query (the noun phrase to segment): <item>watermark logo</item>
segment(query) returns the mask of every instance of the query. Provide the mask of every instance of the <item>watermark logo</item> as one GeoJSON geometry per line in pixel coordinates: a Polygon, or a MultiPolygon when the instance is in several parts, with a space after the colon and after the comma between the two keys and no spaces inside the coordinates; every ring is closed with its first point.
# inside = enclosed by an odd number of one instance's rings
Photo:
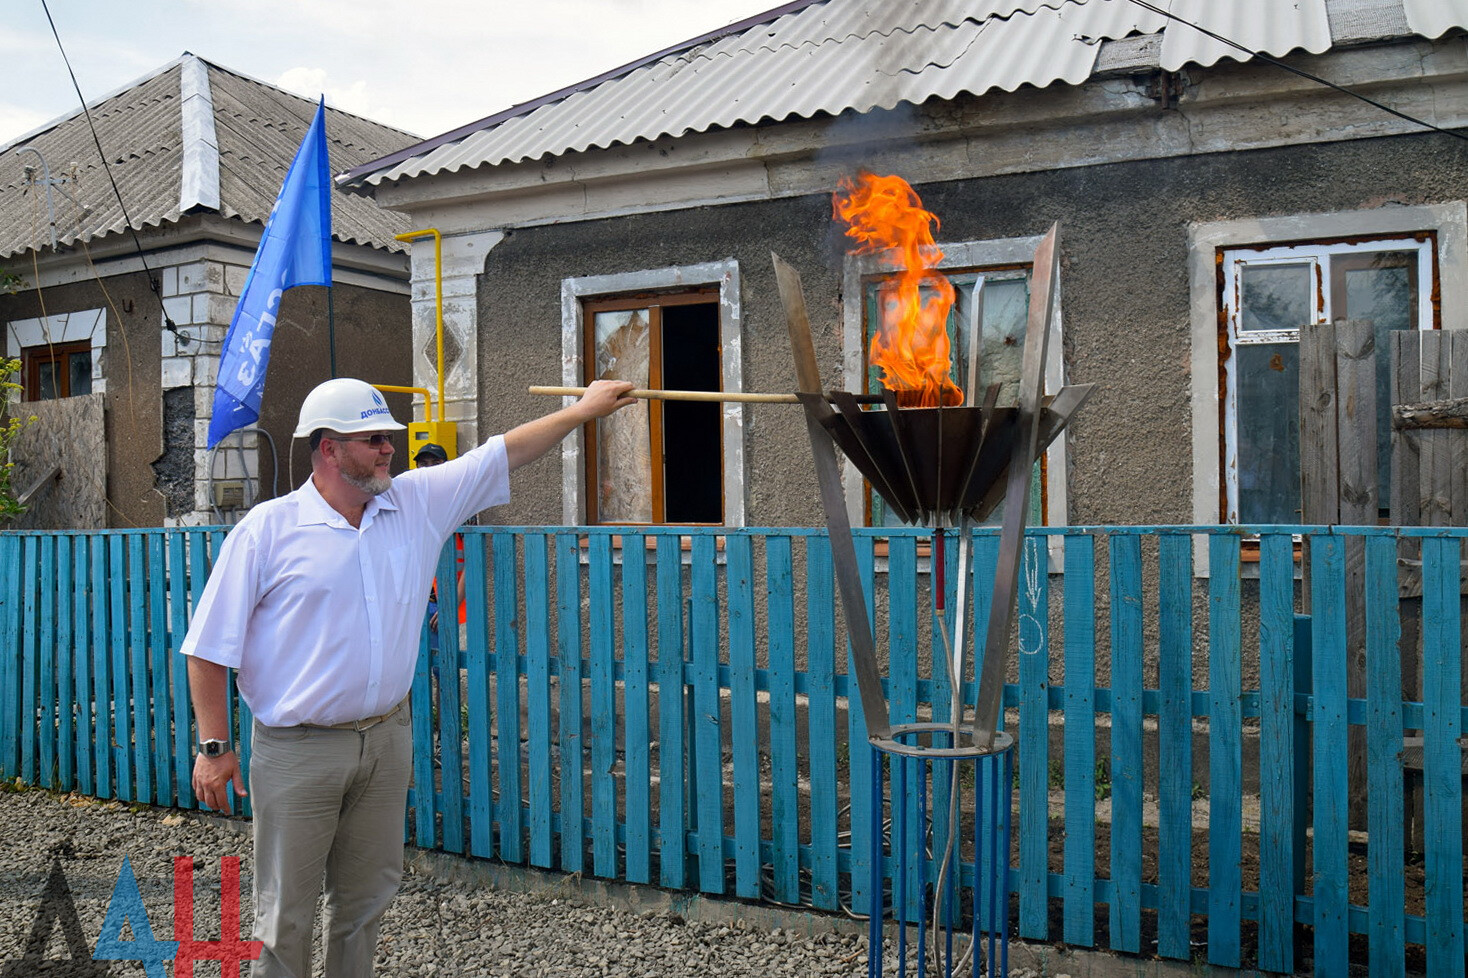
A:
{"type": "Polygon", "coordinates": [[[156,939],[129,859],[124,857],[96,946],[88,950],[72,895],[61,865],[61,855],[70,853],[69,847],[53,853],[52,866],[21,960],[5,969],[0,978],[16,978],[32,974],[42,958],[52,931],[59,925],[73,965],[70,975],[111,975],[110,961],[140,961],[148,978],[167,978],[164,962],[173,961],[172,978],[193,978],[195,962],[219,961],[221,978],[240,978],[242,962],[259,959],[262,943],[240,939],[239,857],[221,858],[221,903],[219,939],[199,940],[194,937],[194,858],[177,856],[174,860],[173,940],[156,939]]]}

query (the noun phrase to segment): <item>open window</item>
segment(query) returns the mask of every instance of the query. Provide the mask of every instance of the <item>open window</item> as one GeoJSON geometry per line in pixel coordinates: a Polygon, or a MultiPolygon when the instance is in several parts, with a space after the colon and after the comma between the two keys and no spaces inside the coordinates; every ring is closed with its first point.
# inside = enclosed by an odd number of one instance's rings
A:
{"type": "MultiPolygon", "coordinates": [[[[598,378],[625,379],[642,388],[742,392],[740,275],[735,260],[714,262],[562,280],[562,383],[578,387],[598,378]]],[[[567,525],[590,523],[633,525],[745,525],[744,444],[744,405],[738,403],[646,400],[633,405],[585,428],[566,442],[562,456],[564,483],[563,518],[567,525]]]]}
{"type": "MultiPolygon", "coordinates": [[[[589,425],[587,435],[587,520],[591,523],[642,524],[723,524],[724,518],[720,405],[716,402],[647,399],[589,425]]],[[[719,392],[722,388],[718,293],[709,289],[682,293],[589,300],[584,305],[586,383],[599,379],[627,380],[639,388],[719,392]]]]}

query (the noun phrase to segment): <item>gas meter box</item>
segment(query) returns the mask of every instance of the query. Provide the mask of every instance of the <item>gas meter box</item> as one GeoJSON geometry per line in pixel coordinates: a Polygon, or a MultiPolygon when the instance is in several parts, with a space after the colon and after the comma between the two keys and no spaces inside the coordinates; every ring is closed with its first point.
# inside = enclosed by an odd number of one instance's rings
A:
{"type": "Polygon", "coordinates": [[[457,457],[456,440],[456,426],[455,422],[437,421],[418,421],[408,423],[408,456],[410,469],[417,467],[414,457],[420,448],[429,443],[436,443],[444,448],[450,460],[457,457]]]}

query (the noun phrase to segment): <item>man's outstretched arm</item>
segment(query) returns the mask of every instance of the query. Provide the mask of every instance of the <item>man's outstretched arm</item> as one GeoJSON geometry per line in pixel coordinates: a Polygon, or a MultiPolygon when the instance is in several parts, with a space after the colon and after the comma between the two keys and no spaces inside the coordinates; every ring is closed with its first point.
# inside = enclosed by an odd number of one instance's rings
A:
{"type": "Polygon", "coordinates": [[[635,399],[624,395],[635,386],[625,381],[598,380],[592,383],[576,403],[511,429],[504,436],[509,469],[513,470],[541,457],[578,427],[633,403],[635,399]]]}

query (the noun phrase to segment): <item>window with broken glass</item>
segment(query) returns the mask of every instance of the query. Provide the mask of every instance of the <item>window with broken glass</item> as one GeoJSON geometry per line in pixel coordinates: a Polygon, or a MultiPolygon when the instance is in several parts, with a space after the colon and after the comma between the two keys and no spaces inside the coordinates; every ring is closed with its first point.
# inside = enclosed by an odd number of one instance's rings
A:
{"type": "MultiPolygon", "coordinates": [[[[1030,268],[1026,267],[944,271],[954,289],[955,298],[946,323],[952,363],[949,376],[973,404],[982,404],[990,385],[999,384],[998,405],[1013,405],[1017,399],[1028,313],[1030,268]],[[971,355],[969,338],[975,303],[976,286],[981,297],[979,327],[979,364],[976,391],[967,391],[971,355]]],[[[865,353],[869,355],[872,338],[881,322],[882,311],[896,287],[889,278],[868,280],[865,298],[865,353]]],[[[868,525],[876,527],[902,525],[869,484],[863,484],[868,525]]],[[[1036,464],[1027,519],[1030,525],[1045,525],[1044,455],[1036,464]]],[[[876,394],[882,391],[881,370],[871,365],[867,358],[866,393],[876,394]]],[[[985,522],[997,525],[1003,514],[996,509],[985,522]]],[[[923,289],[923,298],[927,299],[932,290],[923,289]]]]}
{"type": "Polygon", "coordinates": [[[1423,235],[1343,242],[1227,249],[1221,252],[1223,331],[1223,467],[1226,522],[1250,524],[1289,524],[1301,522],[1301,471],[1299,411],[1299,338],[1301,325],[1350,319],[1372,321],[1376,338],[1378,499],[1384,515],[1390,496],[1390,363],[1388,335],[1391,330],[1435,328],[1434,305],[1433,235],[1423,235]]]}
{"type": "MultiPolygon", "coordinates": [[[[586,464],[587,520],[603,524],[721,524],[723,520],[723,443],[719,403],[644,399],[588,426],[586,464]]],[[[584,302],[586,381],[605,378],[630,381],[638,388],[719,392],[722,382],[718,292],[698,291],[667,295],[602,299],[584,302]]]]}
{"type": "Polygon", "coordinates": [[[24,400],[49,400],[91,393],[93,368],[90,340],[28,347],[22,350],[24,400]]]}

